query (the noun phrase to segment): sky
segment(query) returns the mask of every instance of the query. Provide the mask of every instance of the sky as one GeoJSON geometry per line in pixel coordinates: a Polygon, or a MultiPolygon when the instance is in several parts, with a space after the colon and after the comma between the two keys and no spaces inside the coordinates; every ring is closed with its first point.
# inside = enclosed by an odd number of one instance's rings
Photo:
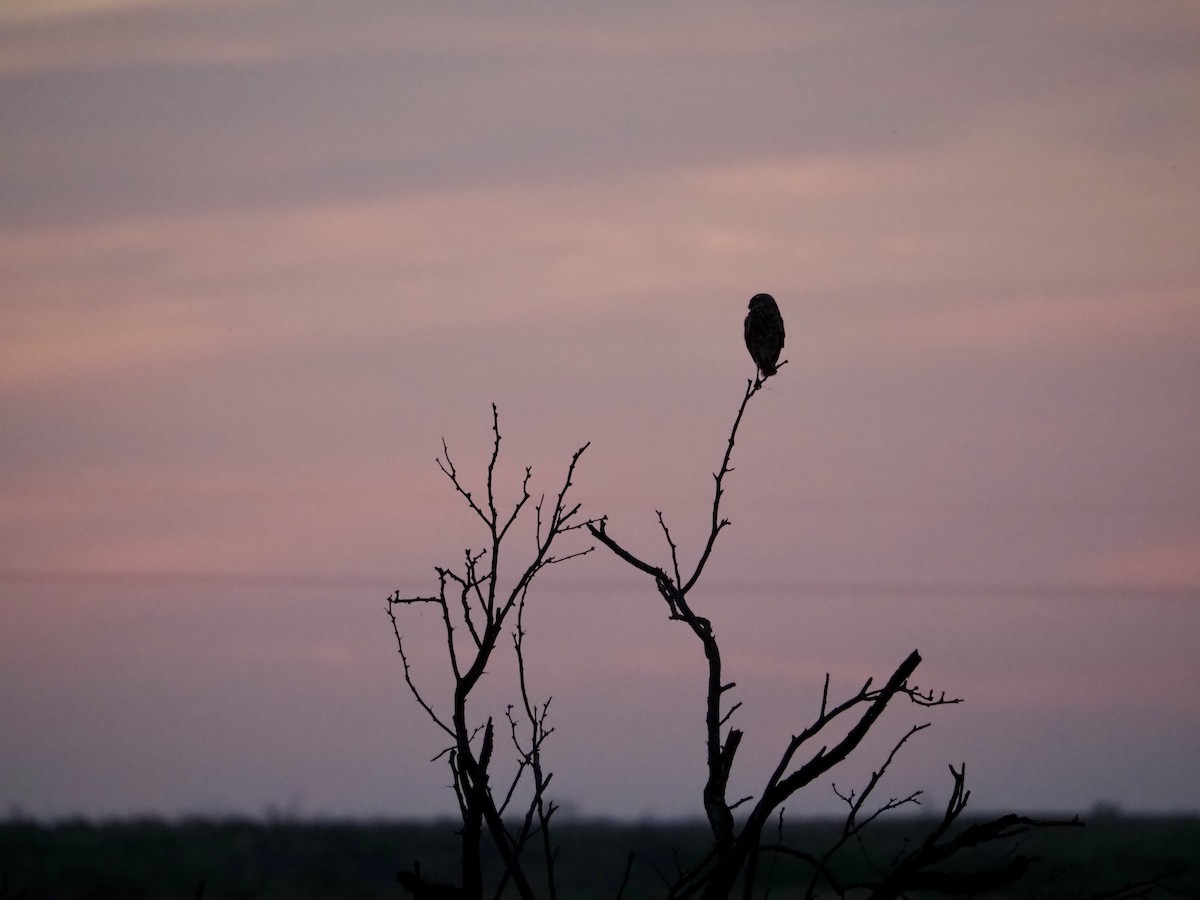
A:
{"type": "MultiPolygon", "coordinates": [[[[935,809],[961,762],[978,810],[1200,810],[1200,7],[1189,2],[1019,4],[692,2],[390,4],[381,0],[8,0],[0,6],[0,815],[436,816],[455,813],[440,735],[406,690],[384,599],[433,593],[436,566],[454,565],[486,536],[435,465],[444,438],[460,474],[479,491],[491,449],[491,403],[500,409],[499,499],[515,502],[526,465],[535,494],[557,492],[572,453],[585,444],[572,496],[629,548],[662,565],[670,558],[655,515],[661,509],[686,565],[698,556],[711,514],[712,480],[752,367],[740,334],[749,296],[772,292],[787,322],[786,365],[753,400],[740,428],[722,511],[730,518],[692,601],[720,638],[744,739],[730,793],[757,793],[788,737],[812,720],[827,672],[833,696],[847,696],[921,650],[917,682],[965,701],[933,711],[896,705],[833,781],[859,787],[909,725],[926,722],[880,790],[899,797],[921,788],[935,809]]],[[[703,654],[646,581],[601,548],[546,573],[529,596],[527,663],[534,696],[553,697],[548,760],[559,802],[578,816],[699,817],[703,766],[703,654]]],[[[416,679],[445,708],[447,659],[428,612],[404,610],[416,679]]],[[[514,699],[509,658],[491,670],[473,710],[479,722],[514,699]]],[[[789,805],[799,815],[843,808],[827,783],[789,805]]],[[[532,547],[533,520],[522,518],[507,551],[516,567],[532,547]]]]}

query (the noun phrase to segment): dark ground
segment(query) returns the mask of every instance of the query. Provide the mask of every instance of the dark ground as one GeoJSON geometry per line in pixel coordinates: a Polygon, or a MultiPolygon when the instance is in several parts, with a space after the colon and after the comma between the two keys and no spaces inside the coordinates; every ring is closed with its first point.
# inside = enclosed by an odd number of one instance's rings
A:
{"type": "MultiPolygon", "coordinates": [[[[0,900],[54,898],[194,898],[202,881],[205,900],[276,898],[406,898],[394,879],[397,871],[419,861],[425,874],[453,881],[456,847],[453,823],[145,819],[97,823],[70,821],[48,824],[19,819],[0,823],[0,900]]],[[[1156,878],[1171,889],[1153,887],[1151,897],[1200,896],[1200,817],[1144,817],[1109,815],[1092,816],[1086,828],[1053,829],[1025,843],[1019,852],[1041,858],[1015,897],[1093,899],[1119,886],[1156,878]]],[[[572,821],[559,824],[554,836],[559,847],[558,878],[560,900],[615,897],[631,850],[636,856],[624,899],[663,896],[662,872],[668,876],[704,849],[707,832],[703,824],[572,821]]],[[[846,848],[845,877],[871,873],[871,864],[885,863],[923,821],[898,818],[877,823],[867,846],[846,848]]],[[[823,849],[836,836],[840,823],[831,820],[790,823],[785,836],[791,845],[823,849]]],[[[775,867],[772,897],[794,897],[807,881],[804,865],[781,862],[775,867]]]]}

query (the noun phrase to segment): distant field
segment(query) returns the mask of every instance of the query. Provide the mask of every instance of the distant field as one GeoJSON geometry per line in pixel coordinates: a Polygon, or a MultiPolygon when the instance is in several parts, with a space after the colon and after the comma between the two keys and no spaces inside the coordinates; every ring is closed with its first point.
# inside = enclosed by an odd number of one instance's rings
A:
{"type": "MultiPolygon", "coordinates": [[[[175,822],[148,819],[99,823],[81,821],[40,824],[19,819],[0,824],[0,871],[7,897],[44,898],[194,899],[202,881],[206,900],[277,898],[400,898],[405,894],[395,883],[395,872],[420,860],[423,871],[453,881],[456,849],[454,823],[356,822],[270,822],[246,820],[186,820],[175,822]]],[[[1200,896],[1200,817],[1158,818],[1102,815],[1084,828],[1047,831],[1021,848],[1023,853],[1041,858],[1023,895],[1078,900],[1123,885],[1156,878],[1189,896],[1200,896]]],[[[707,831],[702,824],[573,821],[561,824],[557,830],[560,900],[614,898],[631,850],[636,856],[625,899],[662,896],[661,872],[669,874],[703,850],[707,831]]],[[[895,820],[879,824],[871,843],[847,856],[844,874],[869,873],[872,861],[885,861],[920,825],[920,820],[895,820]]],[[[828,844],[840,825],[830,820],[789,824],[785,836],[790,844],[817,849],[828,844]]],[[[774,897],[794,896],[794,888],[806,882],[804,867],[780,864],[773,872],[774,897]]],[[[1151,896],[1169,896],[1166,890],[1155,890],[1151,896]]]]}

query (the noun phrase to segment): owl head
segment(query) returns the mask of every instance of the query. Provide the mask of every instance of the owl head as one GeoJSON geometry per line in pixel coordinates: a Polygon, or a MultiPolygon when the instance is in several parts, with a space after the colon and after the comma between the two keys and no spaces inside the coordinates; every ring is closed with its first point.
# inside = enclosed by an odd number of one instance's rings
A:
{"type": "Polygon", "coordinates": [[[778,312],[778,308],[775,300],[770,294],[760,293],[755,295],[750,299],[748,307],[752,312],[778,312]]]}

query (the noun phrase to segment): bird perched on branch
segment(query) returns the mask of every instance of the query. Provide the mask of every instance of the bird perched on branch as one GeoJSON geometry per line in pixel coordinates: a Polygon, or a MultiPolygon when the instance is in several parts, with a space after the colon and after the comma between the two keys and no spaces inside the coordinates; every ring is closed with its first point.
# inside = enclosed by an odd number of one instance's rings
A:
{"type": "Polygon", "coordinates": [[[749,302],[749,311],[745,319],[744,332],[746,345],[763,379],[777,373],[778,360],[784,344],[785,336],[784,323],[775,300],[770,294],[761,293],[755,295],[749,302]]]}

